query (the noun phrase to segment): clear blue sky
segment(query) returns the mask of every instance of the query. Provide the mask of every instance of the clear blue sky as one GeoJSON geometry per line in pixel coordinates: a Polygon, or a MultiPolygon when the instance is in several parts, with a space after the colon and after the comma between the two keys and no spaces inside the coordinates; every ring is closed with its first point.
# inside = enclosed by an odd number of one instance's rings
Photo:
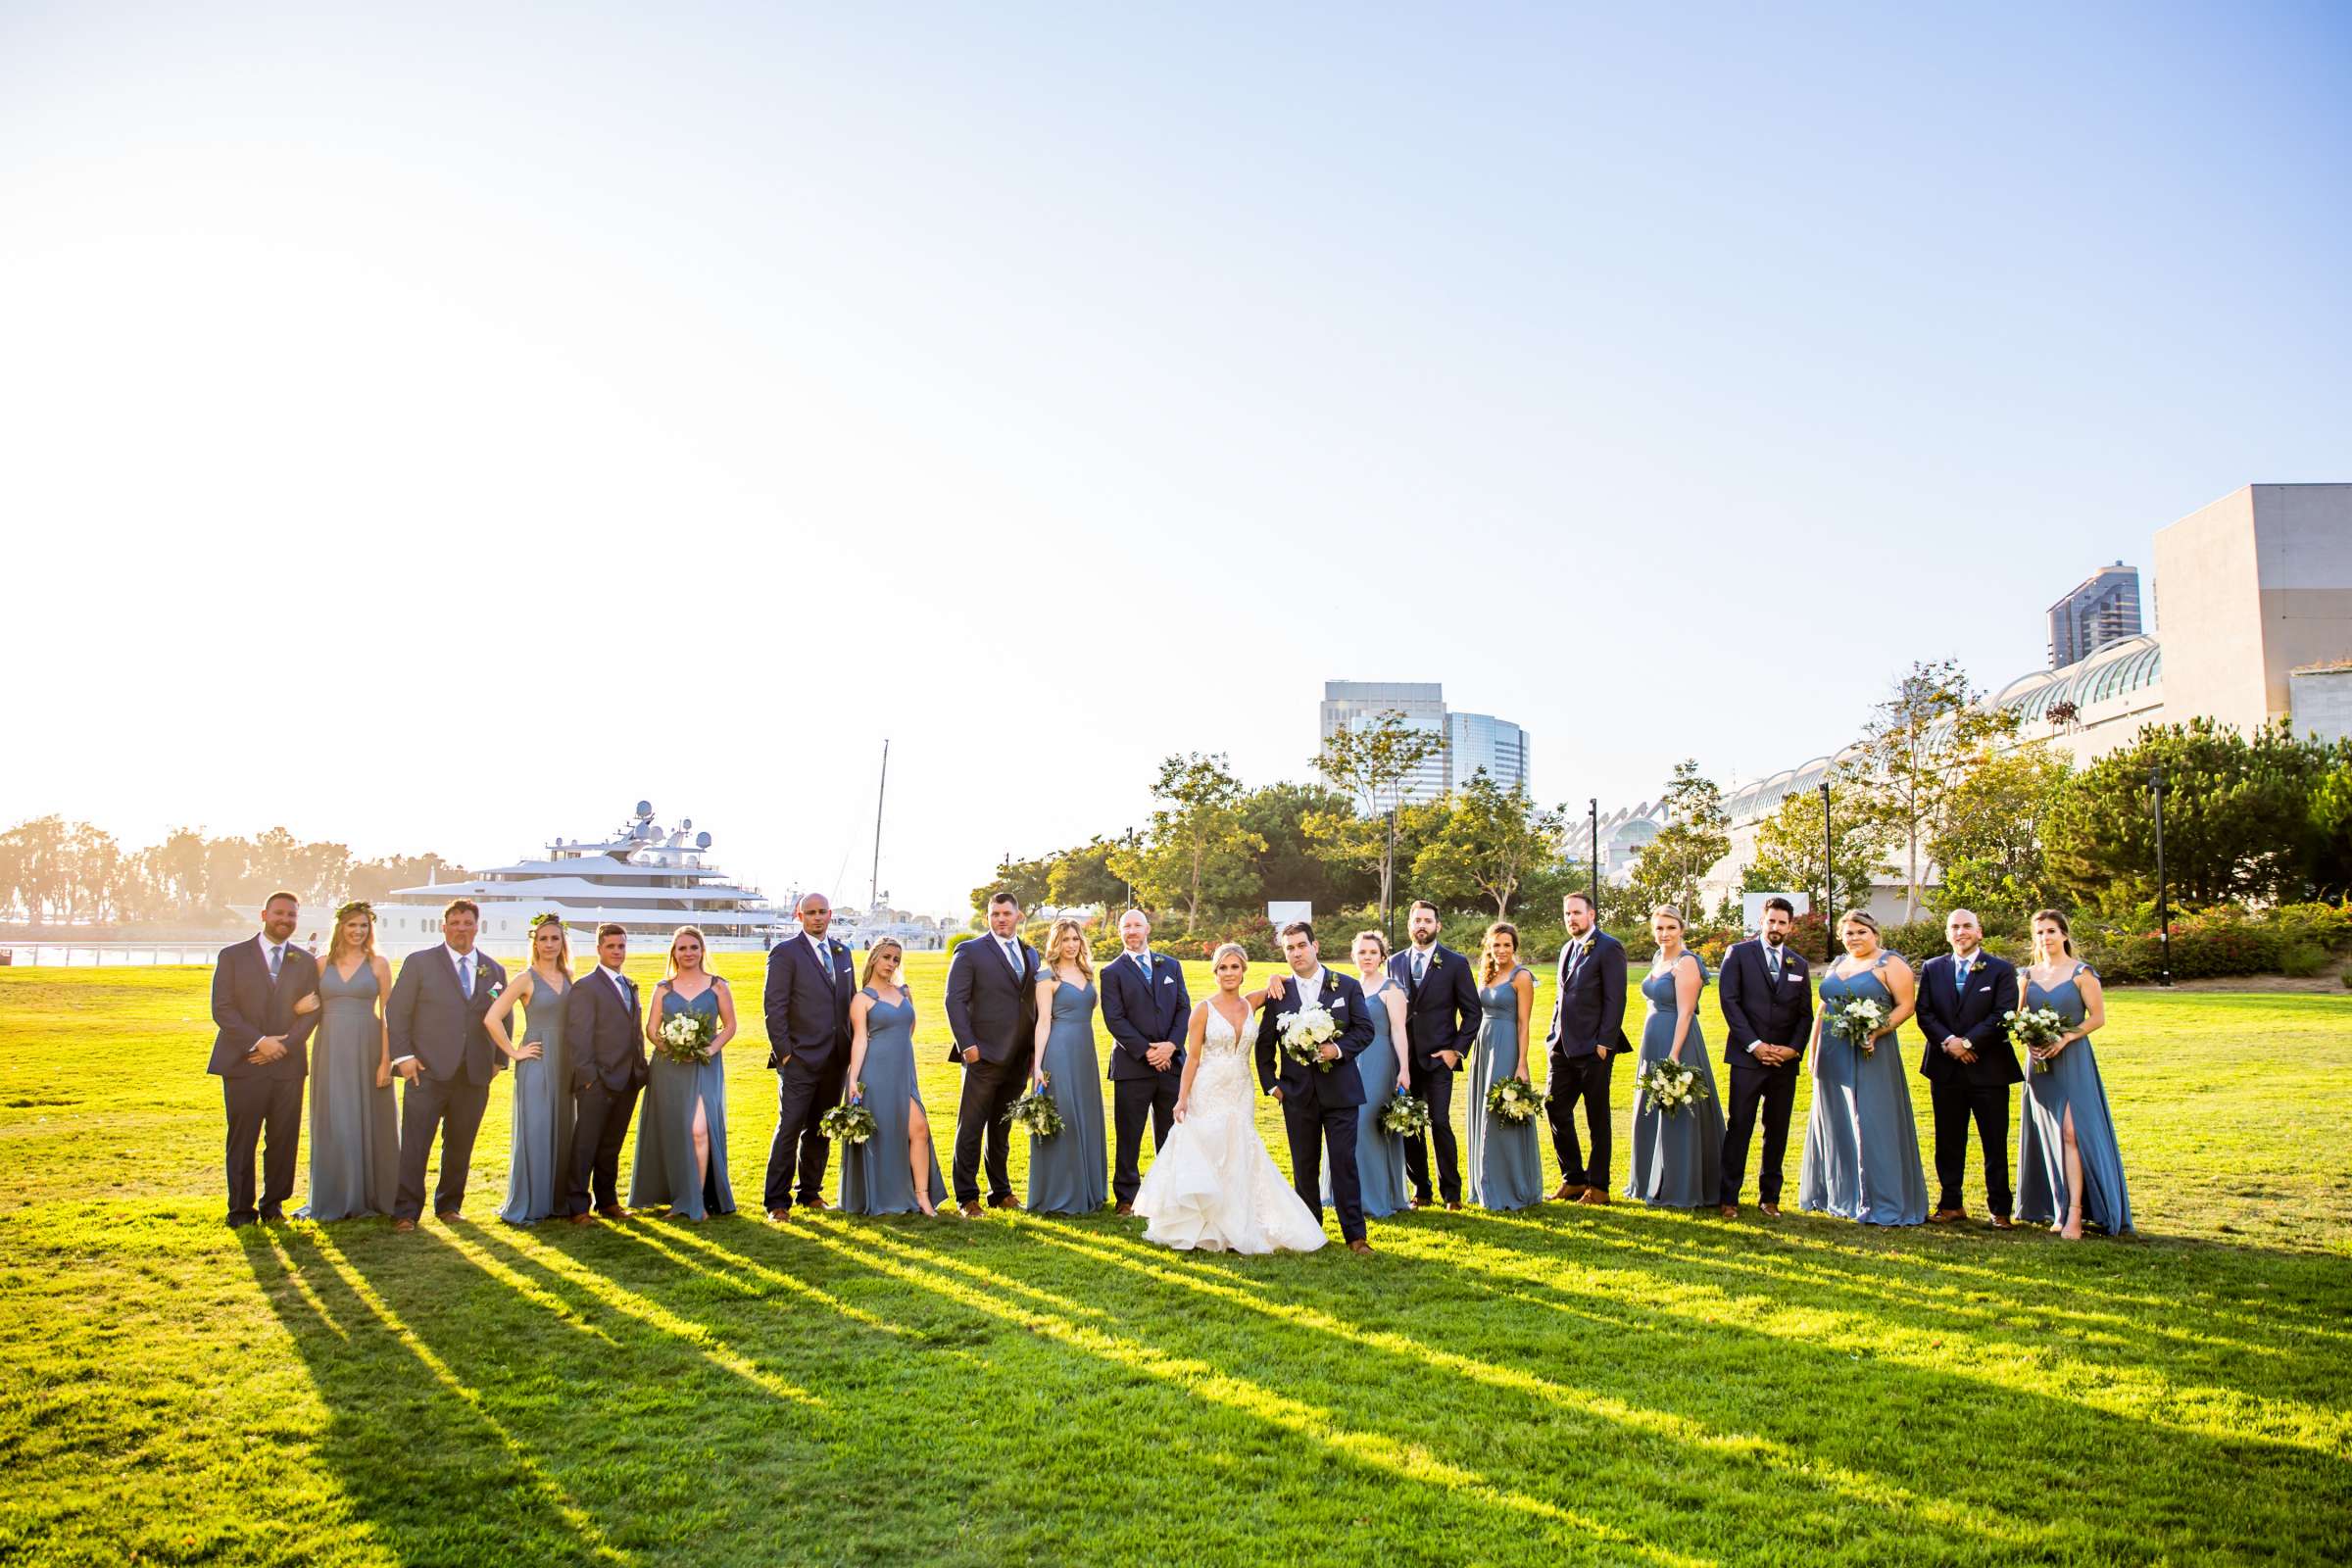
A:
{"type": "Polygon", "coordinates": [[[878,742],[896,740],[883,880],[900,903],[945,912],[1005,848],[1032,854],[1141,819],[1153,760],[1171,749],[1226,750],[1250,781],[1303,775],[1324,678],[1443,679],[1451,702],[1527,724],[1544,799],[1646,797],[1687,754],[1728,783],[1831,748],[1910,659],[1957,655],[1988,685],[2041,662],[2044,606],[2100,562],[2149,563],[2153,530],[2244,482],[2352,479],[2352,14],[2343,7],[778,6],[276,8],[13,4],[0,14],[0,512],[9,521],[13,731],[61,743],[0,775],[0,816],[57,808],[141,839],[175,821],[342,837],[365,853],[430,848],[481,864],[610,824],[639,795],[713,830],[732,868],[861,899],[878,742]]]}

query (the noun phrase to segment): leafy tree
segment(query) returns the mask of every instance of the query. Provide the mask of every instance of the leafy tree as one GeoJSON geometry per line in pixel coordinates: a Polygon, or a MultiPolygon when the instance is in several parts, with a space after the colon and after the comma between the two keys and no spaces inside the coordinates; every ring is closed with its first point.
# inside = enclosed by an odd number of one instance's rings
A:
{"type": "MultiPolygon", "coordinates": [[[[1824,804],[1817,788],[1807,788],[1786,795],[1773,815],[1757,826],[1756,855],[1743,880],[1744,891],[1788,890],[1806,893],[1816,913],[1827,907],[1824,861],[1824,804]]],[[[1879,873],[1884,868],[1890,833],[1877,799],[1842,769],[1833,769],[1830,778],[1831,876],[1838,910],[1866,906],[1879,873]]]]}
{"type": "Polygon", "coordinates": [[[1919,662],[1895,681],[1890,697],[1876,706],[1857,746],[1863,780],[1879,801],[1897,842],[1904,846],[1906,922],[1918,917],[1924,851],[1944,813],[1946,800],[1968,758],[2016,729],[2015,713],[1977,706],[1982,694],[1970,688],[1965,671],[1956,661],[1919,662]]]}
{"type": "Polygon", "coordinates": [[[2126,909],[2154,898],[2156,882],[2150,769],[2161,764],[2167,781],[2164,829],[2166,863],[2172,894],[2184,906],[2243,900],[2293,902],[2328,881],[2330,854],[2323,829],[2337,788],[2333,774],[2352,763],[2352,746],[2295,739],[2283,721],[2264,726],[2249,737],[2201,715],[2181,724],[2145,726],[2132,745],[2102,757],[2075,776],[2053,801],[2043,832],[2048,864],[2056,882],[2078,901],[2108,909],[2126,909]]]}
{"type": "Polygon", "coordinates": [[[398,856],[354,863],[350,866],[345,881],[345,896],[355,900],[381,901],[398,889],[468,879],[467,869],[431,853],[416,856],[398,856]]]}
{"type": "Polygon", "coordinates": [[[1419,894],[1438,900],[1482,896],[1494,903],[1497,919],[1508,918],[1511,904],[1530,877],[1557,860],[1565,827],[1561,810],[1534,807],[1522,785],[1504,791],[1483,768],[1448,799],[1448,808],[1436,834],[1411,862],[1414,887],[1419,894]]]}
{"type": "Polygon", "coordinates": [[[1308,823],[1315,818],[1352,816],[1348,799],[1325,784],[1279,782],[1249,792],[1239,807],[1243,826],[1262,839],[1268,847],[1256,856],[1255,870],[1261,901],[1304,901],[1321,912],[1370,904],[1378,895],[1377,875],[1369,866],[1321,854],[1308,823]]]}
{"type": "Polygon", "coordinates": [[[2313,787],[2310,815],[2313,850],[2312,891],[2317,898],[2339,902],[2352,895],[2352,759],[2345,758],[2340,747],[2338,759],[2313,787]]]}
{"type": "Polygon", "coordinates": [[[1024,911],[1032,910],[1051,900],[1052,858],[1019,859],[1008,857],[998,864],[989,882],[972,890],[970,896],[975,917],[984,920],[989,903],[999,892],[1009,892],[1018,900],[1024,911]]]}
{"type": "Polygon", "coordinates": [[[1694,759],[1678,763],[1660,801],[1668,822],[1642,848],[1632,868],[1627,895],[1633,909],[1642,913],[1659,905],[1674,905],[1690,920],[1702,919],[1700,885],[1707,872],[1730,852],[1731,840],[1719,786],[1700,773],[1694,759]]]}
{"type": "Polygon", "coordinates": [[[1254,857],[1266,849],[1264,840],[1242,824],[1239,808],[1244,794],[1223,754],[1194,754],[1164,758],[1152,792],[1159,807],[1152,812],[1148,840],[1137,850],[1118,849],[1110,859],[1111,868],[1135,886],[1140,896],[1155,906],[1183,904],[1188,933],[1198,925],[1202,908],[1247,901],[1254,890],[1254,857]]]}
{"type": "Polygon", "coordinates": [[[1062,907],[1097,906],[1114,916],[1123,908],[1130,887],[1110,866],[1110,858],[1124,847],[1119,843],[1097,836],[1084,845],[1051,858],[1048,878],[1048,902],[1062,907]]]}
{"type": "Polygon", "coordinates": [[[1942,797],[1940,818],[1928,848],[1942,874],[1934,902],[1938,912],[1967,906],[1985,919],[2022,919],[2049,903],[2056,892],[2048,874],[2042,841],[2044,819],[2071,771],[2068,761],[2039,744],[2002,752],[1985,751],[1967,760],[1942,797]]]}
{"type": "Polygon", "coordinates": [[[1400,711],[1387,710],[1354,727],[1343,727],[1325,741],[1312,762],[1319,773],[1348,799],[1365,827],[1350,826],[1330,812],[1316,813],[1315,836],[1324,853],[1344,864],[1368,866],[1376,872],[1380,905],[1384,911],[1393,906],[1401,816],[1405,808],[1404,790],[1422,763],[1444,749],[1444,735],[1410,725],[1400,711]]]}

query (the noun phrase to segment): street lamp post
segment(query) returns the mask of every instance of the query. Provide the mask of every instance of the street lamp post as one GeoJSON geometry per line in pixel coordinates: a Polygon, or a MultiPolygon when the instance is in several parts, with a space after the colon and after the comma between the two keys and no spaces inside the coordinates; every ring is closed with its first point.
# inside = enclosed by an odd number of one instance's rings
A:
{"type": "Polygon", "coordinates": [[[1829,942],[1828,955],[1834,960],[1837,951],[1834,926],[1835,906],[1834,860],[1834,836],[1831,817],[1831,786],[1826,777],[1819,787],[1824,816],[1824,907],[1825,929],[1829,942]]]}
{"type": "Polygon", "coordinates": [[[1590,842],[1591,848],[1590,874],[1590,900],[1592,907],[1594,926],[1598,927],[1599,917],[1598,894],[1599,878],[1597,809],[1597,798],[1589,798],[1590,842]]]}
{"type": "Polygon", "coordinates": [[[2150,768],[2149,783],[2153,799],[2154,842],[2158,887],[2156,900],[2160,956],[2159,986],[2168,986],[2172,984],[2169,965],[2169,892],[2166,870],[2163,826],[2164,797],[2167,785],[2162,764],[2158,763],[2150,768]]]}

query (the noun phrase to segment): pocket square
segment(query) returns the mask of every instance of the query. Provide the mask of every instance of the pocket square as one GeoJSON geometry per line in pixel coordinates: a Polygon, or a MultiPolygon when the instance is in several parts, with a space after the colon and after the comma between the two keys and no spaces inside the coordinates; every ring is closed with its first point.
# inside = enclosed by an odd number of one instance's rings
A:
{"type": "Polygon", "coordinates": [[[1174,976],[1164,977],[1161,983],[1163,986],[1172,985],[1176,982],[1174,976]]]}

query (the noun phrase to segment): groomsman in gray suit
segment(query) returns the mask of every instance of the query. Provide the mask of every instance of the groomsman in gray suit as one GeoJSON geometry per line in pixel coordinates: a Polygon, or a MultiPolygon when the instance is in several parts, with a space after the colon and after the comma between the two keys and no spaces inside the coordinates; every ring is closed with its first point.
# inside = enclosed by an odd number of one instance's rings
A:
{"type": "Polygon", "coordinates": [[[482,1018],[508,980],[503,966],[474,947],[480,918],[477,904],[458,898],[444,906],[444,943],[404,958],[386,1011],[393,1071],[405,1080],[394,1231],[414,1231],[423,1208],[425,1169],[436,1134],[441,1139],[441,1166],[434,1194],[435,1215],[447,1224],[460,1217],[472,1148],[487,1102],[490,1086],[506,1061],[482,1026],[482,1018]]]}
{"type": "Polygon", "coordinates": [[[318,969],[315,958],[290,941],[299,913],[294,894],[278,891],[265,902],[261,936],[220,951],[212,987],[212,1014],[218,1030],[208,1071],[221,1077],[226,1114],[227,1223],[232,1227],[283,1219],[282,1203],[293,1193],[307,1066],[306,1044],[322,1013],[296,1014],[295,1004],[318,991],[318,969]],[[266,1132],[264,1179],[258,1201],[255,1194],[254,1157],[266,1132]]]}

